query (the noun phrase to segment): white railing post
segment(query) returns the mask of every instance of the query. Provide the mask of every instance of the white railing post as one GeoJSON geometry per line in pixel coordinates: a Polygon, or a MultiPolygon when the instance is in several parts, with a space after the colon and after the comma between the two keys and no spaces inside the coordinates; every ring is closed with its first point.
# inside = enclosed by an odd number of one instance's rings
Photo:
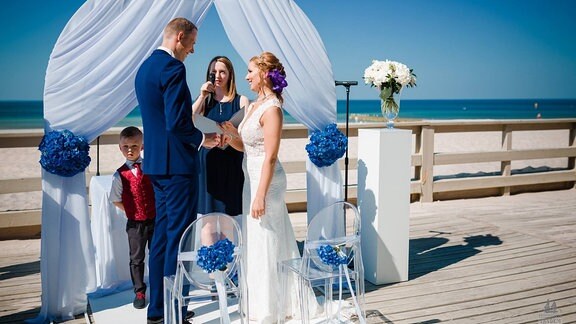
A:
{"type": "MultiPolygon", "coordinates": [[[[414,144],[415,151],[414,154],[417,155],[421,155],[422,153],[421,148],[422,150],[422,128],[421,126],[414,129],[413,130],[413,134],[415,135],[414,144]]],[[[413,165],[413,182],[416,182],[421,183],[421,177],[420,179],[422,165],[413,165]]],[[[421,194],[420,195],[419,193],[418,198],[420,198],[421,194]]]]}
{"type": "MultiPolygon", "coordinates": [[[[501,147],[502,151],[510,151],[512,148],[512,129],[510,125],[504,125],[502,133],[502,140],[501,147]]],[[[511,160],[501,161],[501,173],[502,177],[507,177],[511,176],[511,160]]],[[[502,196],[510,196],[511,187],[510,186],[506,186],[502,188],[502,196]]]]}
{"type": "Polygon", "coordinates": [[[428,125],[422,126],[421,137],[421,146],[420,151],[422,154],[422,165],[420,171],[420,182],[422,190],[421,191],[420,202],[433,202],[433,184],[434,150],[434,135],[435,131],[433,127],[428,125]]]}
{"type": "MultiPolygon", "coordinates": [[[[569,133],[569,141],[568,145],[571,149],[576,147],[576,123],[572,123],[569,133]]],[[[569,157],[568,160],[568,169],[569,169],[573,170],[576,174],[576,157],[569,157]]],[[[576,182],[575,181],[572,188],[576,188],[576,182]]]]}

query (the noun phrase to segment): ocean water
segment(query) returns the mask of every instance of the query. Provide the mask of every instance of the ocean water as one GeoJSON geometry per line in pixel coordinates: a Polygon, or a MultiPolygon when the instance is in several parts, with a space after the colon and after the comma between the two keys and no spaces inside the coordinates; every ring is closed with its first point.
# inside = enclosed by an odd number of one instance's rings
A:
{"type": "MultiPolygon", "coordinates": [[[[576,99],[509,99],[489,100],[485,99],[463,100],[402,100],[400,110],[399,118],[420,119],[534,119],[539,117],[547,119],[552,118],[576,118],[576,99]]],[[[0,101],[0,129],[14,129],[43,128],[43,122],[42,101],[0,101]]],[[[379,100],[351,100],[349,104],[350,123],[356,122],[355,116],[371,116],[381,116],[379,100]]],[[[142,126],[139,108],[135,109],[116,125],[120,127],[132,125],[142,126]]],[[[337,100],[337,122],[346,122],[346,100],[337,100]]],[[[298,123],[292,116],[286,114],[284,123],[298,123]]]]}

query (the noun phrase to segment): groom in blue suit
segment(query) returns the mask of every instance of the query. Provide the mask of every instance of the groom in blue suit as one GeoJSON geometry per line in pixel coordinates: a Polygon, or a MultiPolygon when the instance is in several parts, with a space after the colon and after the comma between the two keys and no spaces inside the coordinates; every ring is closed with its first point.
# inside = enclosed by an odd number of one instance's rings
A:
{"type": "Polygon", "coordinates": [[[196,218],[197,213],[198,177],[197,163],[198,151],[201,145],[211,148],[219,144],[216,134],[203,134],[192,124],[192,99],[187,85],[184,61],[188,54],[193,53],[198,30],[193,23],[184,18],[175,18],[164,29],[162,46],[157,49],[142,64],[137,73],[135,81],[135,89],[142,116],[146,149],[143,170],[152,180],[154,187],[156,206],[155,232],[150,246],[149,263],[150,302],[148,309],[148,323],[163,323],[163,276],[175,274],[179,240],[184,231],[196,218]]]}

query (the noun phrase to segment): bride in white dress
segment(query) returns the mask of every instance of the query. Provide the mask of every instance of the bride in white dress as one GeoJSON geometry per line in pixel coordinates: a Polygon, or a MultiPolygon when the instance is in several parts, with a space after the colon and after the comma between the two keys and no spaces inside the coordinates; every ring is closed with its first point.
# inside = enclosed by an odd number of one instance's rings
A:
{"type": "MultiPolygon", "coordinates": [[[[284,68],[274,54],[265,52],[250,59],[246,79],[250,85],[250,89],[258,94],[258,99],[249,106],[244,118],[237,131],[229,122],[222,125],[226,133],[231,134],[230,144],[236,149],[244,151],[243,167],[245,178],[243,193],[244,234],[247,251],[246,273],[249,301],[249,312],[250,320],[260,323],[276,323],[278,314],[278,305],[279,275],[276,262],[300,257],[294,234],[285,203],[286,175],[278,158],[283,119],[281,89],[286,86],[284,68]]],[[[281,292],[288,295],[288,305],[285,314],[292,317],[297,315],[297,299],[296,285],[292,281],[287,292],[281,292]]]]}

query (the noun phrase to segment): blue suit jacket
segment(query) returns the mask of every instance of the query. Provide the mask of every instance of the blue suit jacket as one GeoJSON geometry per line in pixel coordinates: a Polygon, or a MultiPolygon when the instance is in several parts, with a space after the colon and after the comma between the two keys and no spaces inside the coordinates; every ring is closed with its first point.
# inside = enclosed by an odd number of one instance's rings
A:
{"type": "Polygon", "coordinates": [[[162,50],[157,49],[143,63],[137,73],[135,80],[135,90],[141,112],[144,131],[145,155],[143,170],[146,174],[157,175],[173,175],[192,174],[198,172],[197,164],[198,148],[203,138],[202,133],[194,127],[192,120],[192,99],[187,85],[185,65],[162,50]]]}

